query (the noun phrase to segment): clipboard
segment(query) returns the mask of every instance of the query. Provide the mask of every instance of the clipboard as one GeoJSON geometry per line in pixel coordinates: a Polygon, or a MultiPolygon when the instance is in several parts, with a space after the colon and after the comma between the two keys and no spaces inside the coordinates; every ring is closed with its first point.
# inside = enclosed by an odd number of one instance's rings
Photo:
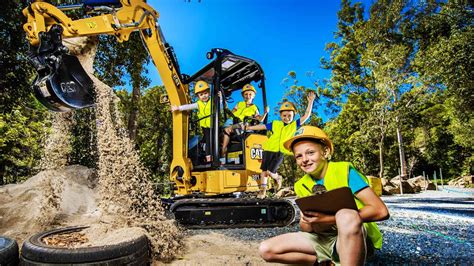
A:
{"type": "Polygon", "coordinates": [[[301,211],[312,211],[324,213],[329,214],[334,214],[341,209],[345,208],[349,209],[358,210],[357,206],[355,202],[354,197],[349,187],[343,187],[337,189],[331,190],[324,193],[309,196],[296,199],[295,201],[301,211]]]}

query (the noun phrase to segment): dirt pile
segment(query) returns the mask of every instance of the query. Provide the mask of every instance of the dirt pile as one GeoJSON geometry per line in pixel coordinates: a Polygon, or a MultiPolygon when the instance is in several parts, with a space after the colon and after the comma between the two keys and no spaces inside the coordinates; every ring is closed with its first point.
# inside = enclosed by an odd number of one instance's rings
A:
{"type": "Polygon", "coordinates": [[[0,187],[0,235],[4,235],[12,237],[21,242],[27,237],[38,232],[60,226],[81,225],[99,221],[99,214],[97,209],[98,195],[95,189],[97,179],[95,176],[95,171],[82,166],[69,166],[58,170],[49,170],[41,172],[20,184],[12,184],[0,187]]]}
{"type": "Polygon", "coordinates": [[[93,77],[97,95],[97,120],[99,159],[98,168],[99,184],[101,199],[100,206],[105,215],[119,215],[127,218],[121,222],[127,225],[145,228],[154,248],[154,256],[162,260],[171,260],[183,246],[181,231],[174,225],[174,221],[165,218],[161,202],[155,193],[149,178],[149,174],[141,164],[138,155],[121,124],[121,120],[115,104],[111,104],[118,100],[109,87],[93,77]]]}
{"type": "MultiPolygon", "coordinates": [[[[176,226],[174,221],[166,218],[159,198],[154,191],[147,172],[140,162],[139,157],[121,122],[120,115],[116,107],[117,98],[110,87],[100,81],[92,75],[92,65],[95,52],[95,47],[82,48],[80,41],[68,44],[74,46],[74,50],[84,53],[78,57],[82,64],[93,80],[96,88],[96,106],[97,146],[99,158],[97,171],[78,166],[67,166],[67,157],[70,152],[70,130],[73,123],[72,115],[68,113],[52,114],[52,128],[51,133],[45,143],[45,155],[40,165],[41,169],[51,169],[42,172],[23,183],[0,187],[0,234],[10,236],[21,242],[28,236],[38,232],[62,226],[90,225],[87,238],[93,241],[86,245],[112,244],[142,232],[148,236],[152,245],[154,259],[168,261],[179,255],[184,246],[182,231],[176,226]]],[[[86,45],[96,45],[95,41],[85,41],[86,45]]]]}

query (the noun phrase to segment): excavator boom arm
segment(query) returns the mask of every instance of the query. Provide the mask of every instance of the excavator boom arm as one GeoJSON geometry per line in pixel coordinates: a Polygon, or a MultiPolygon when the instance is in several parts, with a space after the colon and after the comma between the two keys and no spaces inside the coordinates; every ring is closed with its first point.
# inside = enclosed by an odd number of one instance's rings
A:
{"type": "MultiPolygon", "coordinates": [[[[39,1],[34,2],[28,7],[24,9],[23,13],[27,20],[23,27],[31,46],[36,47],[40,46],[42,40],[41,35],[55,27],[61,26],[63,39],[76,37],[95,36],[105,34],[115,36],[119,42],[127,41],[133,31],[139,31],[141,36],[165,87],[170,103],[174,105],[182,105],[190,102],[188,85],[182,83],[178,66],[171,47],[166,44],[157,21],[160,14],[143,0],[120,0],[121,7],[117,8],[113,7],[102,6],[97,9],[104,13],[76,20],[72,19],[59,8],[45,2],[39,1]]],[[[186,112],[173,112],[173,160],[171,166],[170,180],[190,188],[191,163],[188,157],[188,123],[189,117],[186,112]]]]}

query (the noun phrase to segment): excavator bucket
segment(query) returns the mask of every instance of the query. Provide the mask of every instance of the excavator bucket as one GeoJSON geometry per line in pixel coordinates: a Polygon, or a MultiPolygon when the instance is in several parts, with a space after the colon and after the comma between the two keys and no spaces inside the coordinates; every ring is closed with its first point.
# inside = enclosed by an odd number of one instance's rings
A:
{"type": "Polygon", "coordinates": [[[89,107],[94,105],[94,89],[93,82],[81,65],[79,61],[75,56],[68,54],[68,49],[62,43],[61,37],[62,29],[59,25],[55,25],[47,32],[40,34],[40,46],[31,48],[30,53],[30,59],[38,74],[32,87],[35,97],[46,107],[51,111],[64,112],[89,107]]]}

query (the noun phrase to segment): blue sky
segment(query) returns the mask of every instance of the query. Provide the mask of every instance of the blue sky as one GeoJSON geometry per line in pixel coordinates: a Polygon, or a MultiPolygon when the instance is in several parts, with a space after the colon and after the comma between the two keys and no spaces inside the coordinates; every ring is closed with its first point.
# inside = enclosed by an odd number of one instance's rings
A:
{"type": "MultiPolygon", "coordinates": [[[[333,34],[336,30],[337,18],[337,12],[340,7],[340,1],[304,0],[205,0],[188,2],[184,0],[149,0],[148,3],[158,11],[160,15],[159,22],[166,40],[174,47],[182,72],[188,74],[193,74],[209,62],[205,56],[206,52],[215,47],[226,48],[234,53],[254,59],[261,65],[266,75],[267,100],[269,106],[273,109],[281,99],[284,93],[284,87],[280,84],[290,70],[296,71],[299,77],[300,85],[311,86],[311,81],[304,75],[308,71],[314,71],[314,77],[318,79],[329,78],[330,72],[320,69],[320,58],[327,55],[324,48],[327,43],[334,40],[333,34]]],[[[162,84],[157,72],[151,65],[149,76],[152,80],[151,86],[162,84]]],[[[257,97],[256,104],[260,103],[257,97]]]]}

